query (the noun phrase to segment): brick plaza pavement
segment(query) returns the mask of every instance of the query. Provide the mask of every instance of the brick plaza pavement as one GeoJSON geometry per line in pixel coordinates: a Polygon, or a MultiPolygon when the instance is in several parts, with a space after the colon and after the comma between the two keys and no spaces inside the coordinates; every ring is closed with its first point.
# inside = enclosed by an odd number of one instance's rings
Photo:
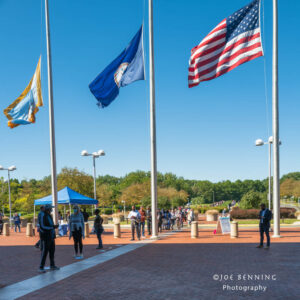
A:
{"type": "MultiPolygon", "coordinates": [[[[282,229],[282,238],[273,240],[270,250],[256,249],[259,236],[255,230],[243,229],[238,239],[232,239],[227,235],[213,235],[211,230],[201,230],[198,239],[190,239],[189,231],[185,230],[153,243],[76,274],[49,286],[36,291],[21,298],[22,299],[139,299],[258,299],[299,299],[300,267],[299,259],[300,251],[300,232],[299,228],[282,229]],[[237,286],[242,287],[253,286],[262,289],[257,291],[240,291],[230,290],[237,286]],[[246,277],[254,274],[261,277],[257,280],[246,277]],[[221,275],[230,277],[225,280],[221,280],[221,275]],[[266,292],[261,290],[266,287],[266,292]]],[[[122,239],[114,239],[107,233],[108,240],[112,239],[114,243],[121,243],[122,239]]],[[[57,257],[68,251],[65,250],[57,253],[57,257]]],[[[125,233],[124,238],[124,244],[129,243],[125,233]]],[[[27,263],[20,264],[20,269],[24,268],[27,263]]],[[[10,264],[10,268],[15,270],[15,264],[10,264]]],[[[2,271],[3,264],[1,259],[0,266],[2,271]]],[[[1,251],[8,246],[0,247],[1,251]]],[[[32,276],[32,273],[22,277],[32,276]]],[[[19,246],[21,250],[25,246],[19,246]]],[[[33,251],[31,247],[28,252],[33,251]]],[[[71,263],[64,260],[66,264],[71,263]]]]}
{"type": "MultiPolygon", "coordinates": [[[[17,233],[11,232],[11,236],[7,237],[0,235],[0,270],[5,270],[5,272],[0,271],[0,288],[5,286],[28,278],[37,275],[40,259],[40,250],[33,247],[38,240],[38,237],[26,237],[25,234],[26,229],[22,228],[22,233],[17,233]]],[[[69,240],[68,237],[61,237],[56,239],[56,246],[55,261],[58,266],[64,266],[76,262],[76,261],[73,257],[74,251],[73,244],[73,240],[69,240]]],[[[124,245],[128,243],[131,237],[129,230],[122,230],[122,234],[121,239],[114,239],[112,229],[105,229],[105,233],[103,235],[104,250],[108,251],[117,247],[117,245],[124,245]]],[[[90,235],[90,237],[83,240],[84,246],[84,257],[87,258],[100,253],[96,249],[97,243],[97,239],[95,235],[90,235]]],[[[48,258],[45,265],[49,264],[48,258]]]]}

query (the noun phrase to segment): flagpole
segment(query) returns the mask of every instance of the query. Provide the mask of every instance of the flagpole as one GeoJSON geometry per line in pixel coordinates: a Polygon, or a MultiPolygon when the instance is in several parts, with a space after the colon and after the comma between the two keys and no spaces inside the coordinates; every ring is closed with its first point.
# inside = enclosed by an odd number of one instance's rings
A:
{"type": "Polygon", "coordinates": [[[151,150],[151,196],[152,218],[152,237],[150,238],[156,239],[158,236],[157,211],[157,165],[156,142],[156,127],[155,104],[155,93],[154,70],[154,47],[153,42],[154,44],[153,37],[153,1],[149,0],[148,5],[149,3],[149,61],[150,95],[150,128],[151,150]]]}
{"type": "Polygon", "coordinates": [[[45,13],[46,29],[47,51],[47,56],[48,78],[48,87],[49,109],[49,120],[50,142],[51,164],[51,173],[52,195],[52,203],[54,207],[53,214],[54,224],[58,223],[57,189],[56,164],[56,158],[55,135],[54,119],[53,96],[52,72],[51,50],[50,35],[49,13],[48,4],[48,0],[45,0],[45,13]]]}
{"type": "Polygon", "coordinates": [[[273,62],[272,75],[273,79],[272,92],[272,99],[273,121],[273,162],[274,166],[273,181],[273,205],[274,227],[274,232],[273,237],[280,237],[280,188],[279,157],[279,123],[278,90],[278,13],[277,0],[273,0],[273,62]]]}

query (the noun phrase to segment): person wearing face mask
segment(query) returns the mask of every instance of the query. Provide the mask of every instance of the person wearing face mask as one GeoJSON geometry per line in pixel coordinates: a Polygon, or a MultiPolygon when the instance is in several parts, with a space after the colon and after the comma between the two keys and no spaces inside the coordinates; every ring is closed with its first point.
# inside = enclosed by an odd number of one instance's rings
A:
{"type": "Polygon", "coordinates": [[[83,246],[82,239],[84,239],[84,218],[79,208],[76,204],[73,209],[73,213],[70,217],[69,226],[70,230],[69,233],[69,238],[70,240],[73,235],[74,244],[75,256],[73,256],[77,259],[82,259],[83,257],[83,246]],[[80,254],[79,256],[78,254],[78,249],[80,254]]]}
{"type": "Polygon", "coordinates": [[[41,235],[40,234],[42,247],[41,260],[40,265],[39,272],[43,273],[47,272],[44,269],[45,264],[48,253],[49,253],[50,263],[50,269],[53,270],[59,270],[59,267],[56,266],[54,261],[55,247],[55,238],[56,236],[55,229],[58,228],[58,225],[55,225],[51,216],[52,206],[46,203],[44,213],[41,217],[40,219],[40,223],[41,235]]]}

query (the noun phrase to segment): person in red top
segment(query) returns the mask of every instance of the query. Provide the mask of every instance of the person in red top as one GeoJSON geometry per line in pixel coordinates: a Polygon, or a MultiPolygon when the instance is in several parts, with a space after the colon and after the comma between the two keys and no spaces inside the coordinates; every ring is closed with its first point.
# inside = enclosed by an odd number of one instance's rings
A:
{"type": "Polygon", "coordinates": [[[141,206],[139,212],[141,217],[140,220],[140,231],[142,235],[142,238],[145,238],[145,227],[146,213],[144,209],[143,210],[143,206],[141,206]]]}

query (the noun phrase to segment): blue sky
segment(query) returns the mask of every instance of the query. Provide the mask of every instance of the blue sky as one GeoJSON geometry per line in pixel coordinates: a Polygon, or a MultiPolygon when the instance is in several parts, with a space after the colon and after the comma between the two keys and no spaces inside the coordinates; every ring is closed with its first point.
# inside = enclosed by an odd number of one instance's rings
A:
{"type": "MultiPolygon", "coordinates": [[[[271,132],[271,77],[272,45],[272,0],[265,0],[265,36],[264,45],[265,57],[249,62],[214,80],[202,83],[197,87],[189,89],[187,85],[187,74],[190,51],[223,19],[251,1],[243,0],[221,1],[171,0],[154,1],[154,20],[158,170],[162,172],[170,172],[192,179],[207,179],[211,181],[245,179],[259,179],[267,177],[267,147],[254,147],[254,141],[258,138],[266,139],[271,132]],[[264,58],[266,63],[268,106],[266,106],[264,82],[264,58]],[[269,115],[269,125],[267,119],[267,111],[269,115]]],[[[57,161],[58,172],[64,166],[80,168],[88,173],[92,172],[91,158],[80,157],[81,150],[95,151],[103,148],[108,155],[97,160],[97,175],[107,174],[121,176],[131,171],[150,170],[149,116],[149,81],[140,81],[121,89],[119,97],[108,107],[102,110],[96,106],[96,101],[87,86],[125,47],[137,31],[143,19],[144,0],[116,1],[90,0],[50,1],[50,17],[53,64],[53,76],[57,161]]],[[[44,13],[44,4],[41,17],[41,0],[0,0],[0,97],[1,101],[0,126],[1,145],[0,150],[0,164],[5,166],[16,165],[18,169],[13,175],[19,179],[40,178],[50,174],[48,107],[44,13]],[[12,130],[7,127],[7,120],[2,112],[24,89],[33,75],[40,53],[42,53],[42,85],[45,106],[38,111],[36,124],[18,127],[12,130]]],[[[283,143],[281,147],[281,174],[300,170],[299,148],[300,144],[299,133],[300,125],[299,77],[296,71],[300,68],[299,57],[300,40],[297,28],[300,1],[279,1],[279,23],[280,137],[283,143]]],[[[148,61],[148,13],[146,0],[145,23],[145,54],[148,61]]]]}

